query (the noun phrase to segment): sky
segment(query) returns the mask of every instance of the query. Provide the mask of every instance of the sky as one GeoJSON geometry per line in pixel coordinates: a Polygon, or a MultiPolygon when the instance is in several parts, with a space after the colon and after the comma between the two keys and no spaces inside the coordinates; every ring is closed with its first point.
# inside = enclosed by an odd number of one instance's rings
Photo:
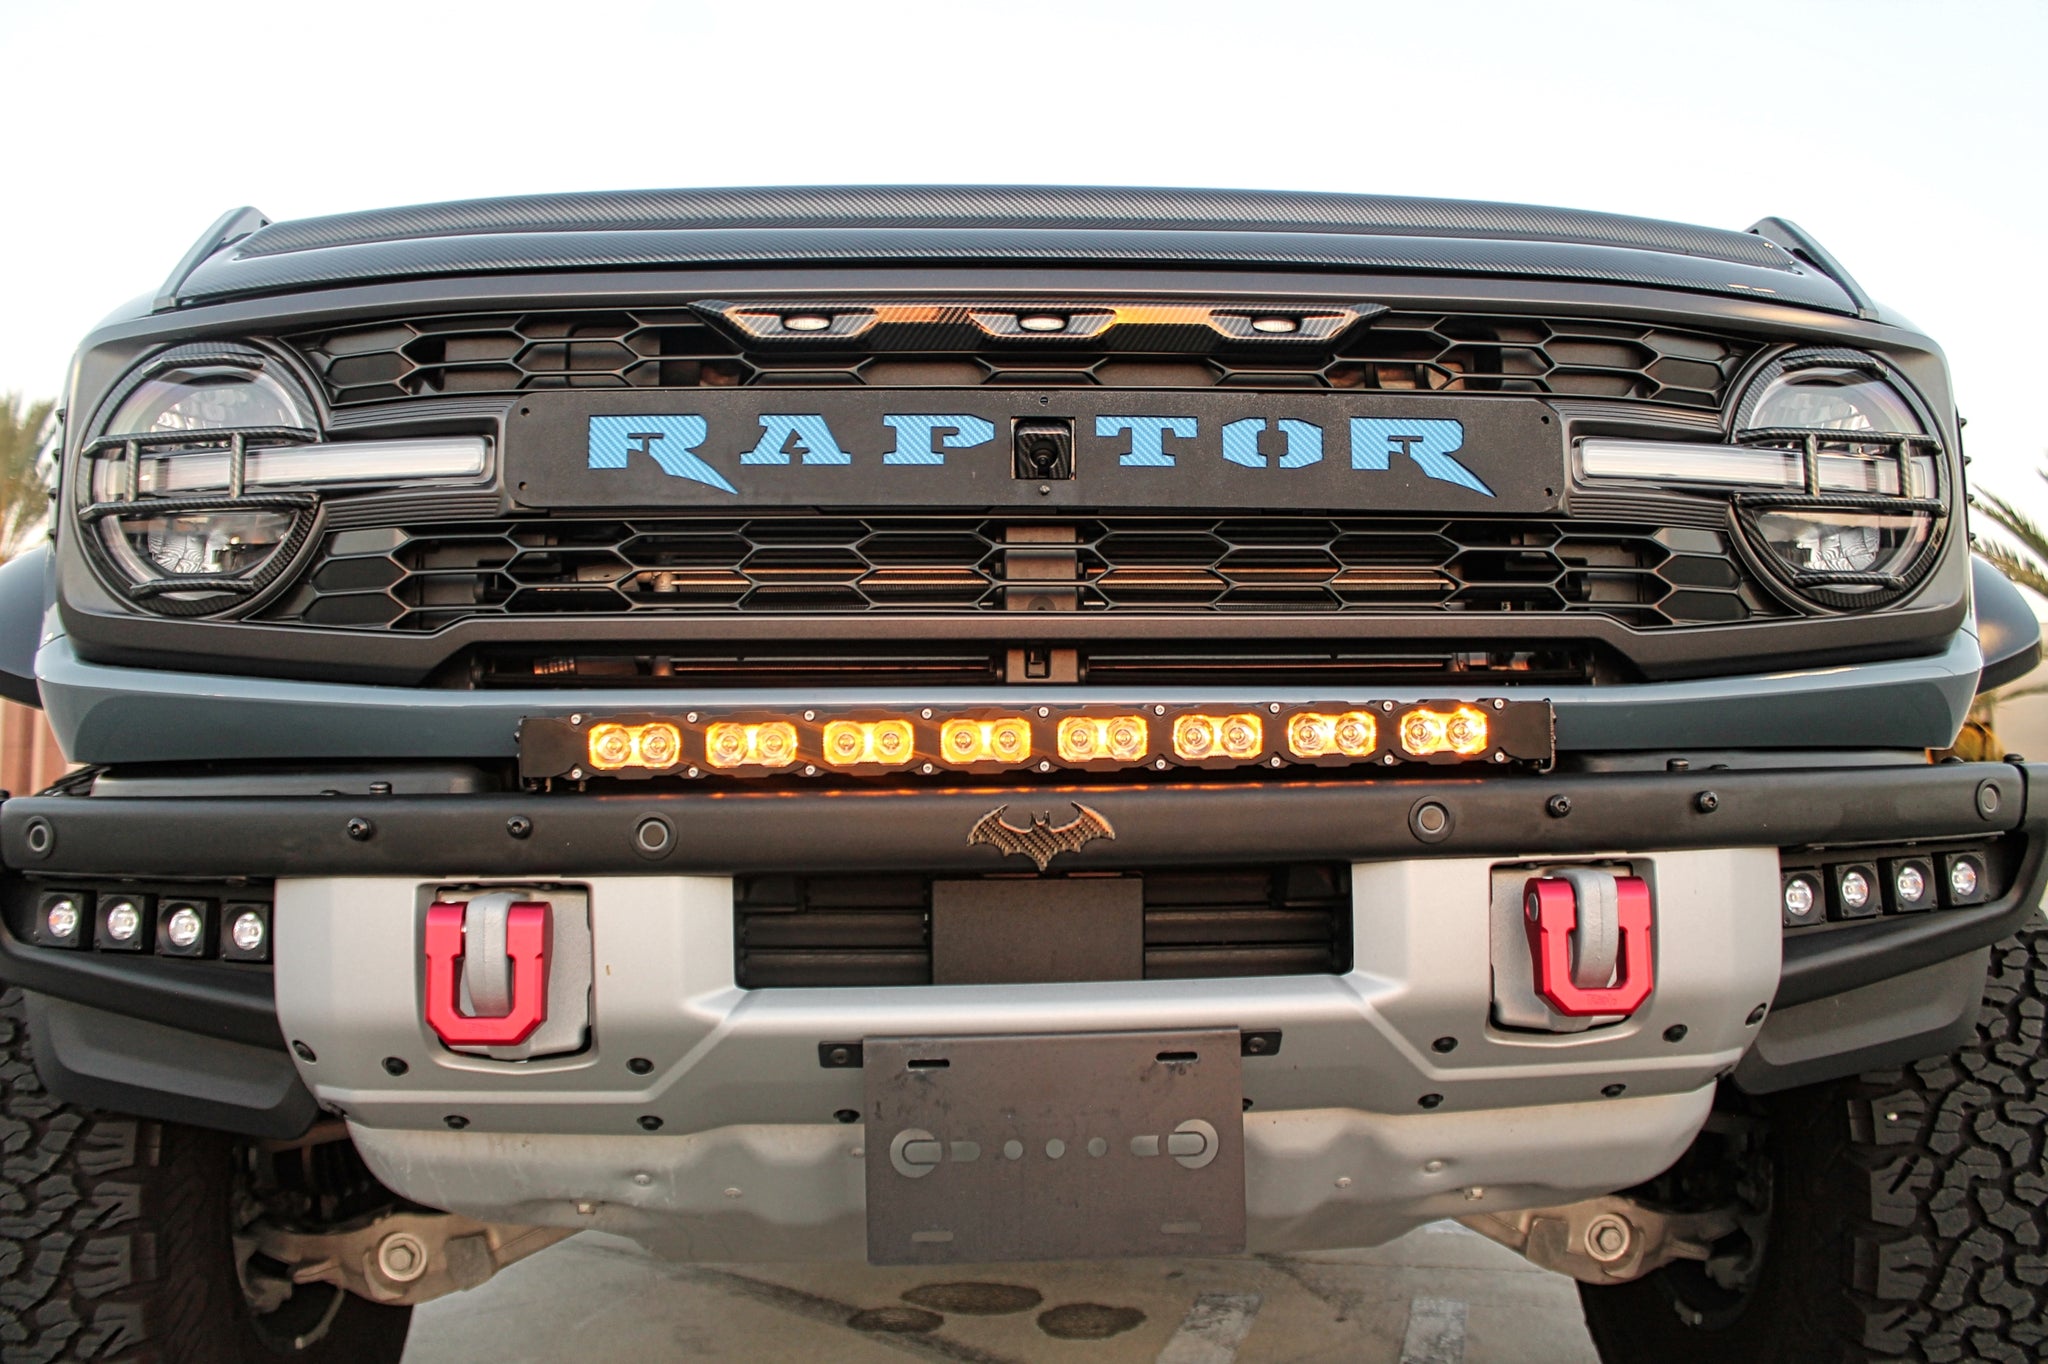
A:
{"type": "Polygon", "coordinates": [[[1717,0],[1713,3],[1413,3],[963,3],[438,3],[427,0],[210,6],[0,2],[0,112],[12,188],[0,220],[7,326],[0,329],[0,390],[54,395],[75,339],[122,301],[155,289],[199,232],[228,207],[252,203],[274,219],[481,195],[648,186],[850,183],[1050,183],[1230,186],[1445,196],[1599,209],[1738,229],[1772,214],[1807,228],[1875,295],[1932,334],[1949,354],[1977,484],[2048,510],[2048,424],[2036,411],[2048,290],[2047,2],[1974,0],[1717,0]]]}

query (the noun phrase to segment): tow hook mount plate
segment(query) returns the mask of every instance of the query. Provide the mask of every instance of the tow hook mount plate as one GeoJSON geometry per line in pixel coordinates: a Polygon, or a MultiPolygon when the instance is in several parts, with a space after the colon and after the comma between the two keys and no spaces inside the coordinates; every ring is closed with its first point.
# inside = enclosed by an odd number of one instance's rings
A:
{"type": "Polygon", "coordinates": [[[1240,1036],[1237,1028],[1174,1032],[866,1039],[864,1051],[868,1259],[875,1264],[927,1264],[1238,1253],[1245,1247],[1245,1213],[1240,1036]]]}

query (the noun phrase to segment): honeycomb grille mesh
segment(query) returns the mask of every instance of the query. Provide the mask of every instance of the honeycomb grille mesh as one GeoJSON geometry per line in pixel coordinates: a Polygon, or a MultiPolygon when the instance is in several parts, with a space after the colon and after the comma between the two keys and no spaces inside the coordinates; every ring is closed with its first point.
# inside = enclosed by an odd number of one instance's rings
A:
{"type": "Polygon", "coordinates": [[[1479,314],[1387,313],[1327,344],[1209,353],[1078,347],[983,346],[952,349],[745,350],[693,311],[524,312],[426,317],[362,324],[287,338],[315,370],[335,406],[443,395],[505,394],[552,389],[639,389],[769,385],[915,387],[994,385],[1371,390],[1516,393],[1643,401],[1703,409],[1720,408],[1731,378],[1756,349],[1753,343],[1648,324],[1479,314]]]}
{"type": "Polygon", "coordinates": [[[1127,516],[1047,526],[961,516],[843,517],[785,515],[734,519],[655,517],[462,521],[344,529],[326,536],[316,565],[267,616],[327,628],[429,632],[471,617],[657,616],[675,614],[1053,611],[1602,613],[1640,628],[1732,623],[1778,612],[1740,569],[1724,533],[1706,528],[1614,523],[1127,516]]]}

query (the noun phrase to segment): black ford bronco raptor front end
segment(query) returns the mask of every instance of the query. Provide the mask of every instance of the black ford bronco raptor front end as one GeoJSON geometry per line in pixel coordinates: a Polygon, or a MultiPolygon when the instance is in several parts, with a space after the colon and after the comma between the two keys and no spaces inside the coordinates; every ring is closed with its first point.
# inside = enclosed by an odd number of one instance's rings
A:
{"type": "Polygon", "coordinates": [[[6,1183],[26,1247],[9,1272],[6,1345],[26,1358],[396,1360],[411,1308],[586,1227],[699,1260],[850,1258],[894,1265],[1368,1246],[1450,1216],[1577,1280],[1605,1360],[2032,1359],[2044,1343],[2043,933],[2048,767],[1946,757],[1975,695],[2031,667],[2039,632],[2011,586],[1969,555],[1959,428],[1940,352],[1786,221],[1735,232],[1548,209],[1331,195],[1027,188],[680,191],[452,203],[286,223],[229,213],[164,284],[88,336],[70,374],[51,544],[0,573],[8,692],[45,708],[78,772],[0,807],[0,973],[13,987],[6,1183]]]}

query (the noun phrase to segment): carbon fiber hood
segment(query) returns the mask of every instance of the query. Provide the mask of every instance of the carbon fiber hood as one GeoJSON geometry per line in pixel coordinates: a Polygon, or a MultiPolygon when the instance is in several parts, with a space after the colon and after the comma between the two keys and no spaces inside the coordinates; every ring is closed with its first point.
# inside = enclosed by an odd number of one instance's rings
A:
{"type": "Polygon", "coordinates": [[[181,282],[175,300],[190,303],[311,286],[482,272],[806,262],[1046,263],[1143,262],[1412,271],[1575,279],[1705,291],[1852,312],[1853,304],[1836,284],[1759,235],[1572,210],[1379,196],[1210,190],[1013,187],[858,187],[625,191],[482,200],[387,209],[270,224],[210,255],[181,282]]]}

